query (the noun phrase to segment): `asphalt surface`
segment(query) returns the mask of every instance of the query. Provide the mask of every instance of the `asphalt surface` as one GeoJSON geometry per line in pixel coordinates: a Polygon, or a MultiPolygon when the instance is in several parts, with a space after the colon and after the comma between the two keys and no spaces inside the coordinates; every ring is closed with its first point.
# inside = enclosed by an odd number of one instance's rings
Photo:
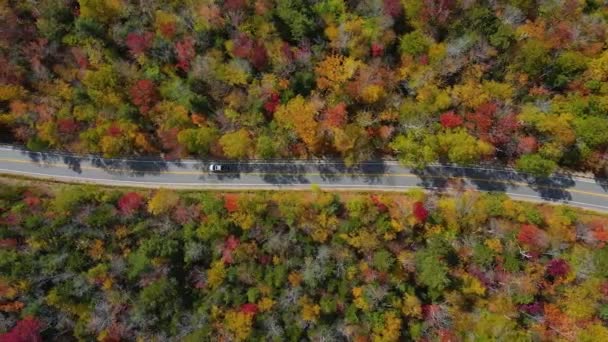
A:
{"type": "Polygon", "coordinates": [[[437,165],[421,170],[414,170],[404,167],[393,161],[371,161],[349,168],[339,161],[278,161],[220,162],[226,170],[221,173],[209,173],[208,167],[213,161],[184,160],[178,161],[169,161],[150,159],[106,159],[94,156],[77,156],[68,154],[31,152],[15,147],[0,147],[0,173],[73,182],[82,182],[108,185],[202,189],[310,189],[314,183],[323,189],[346,190],[398,191],[411,188],[444,189],[456,186],[484,191],[502,192],[517,199],[568,204],[594,210],[608,212],[608,182],[560,174],[544,180],[534,179],[511,170],[437,165]]]}

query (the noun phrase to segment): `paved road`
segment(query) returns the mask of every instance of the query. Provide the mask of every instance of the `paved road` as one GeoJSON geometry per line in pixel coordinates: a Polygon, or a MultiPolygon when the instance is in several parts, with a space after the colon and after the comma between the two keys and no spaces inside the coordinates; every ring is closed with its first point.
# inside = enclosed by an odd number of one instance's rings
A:
{"type": "Polygon", "coordinates": [[[111,185],[184,188],[251,189],[310,189],[312,183],[328,189],[400,190],[413,188],[442,189],[448,184],[460,183],[464,187],[485,191],[503,192],[518,199],[567,203],[585,208],[608,212],[608,184],[591,179],[560,175],[541,181],[531,179],[513,171],[482,168],[467,168],[448,166],[432,166],[420,171],[405,168],[392,161],[377,161],[363,163],[356,167],[349,168],[339,161],[270,161],[224,162],[227,172],[216,174],[207,172],[210,161],[185,160],[173,162],[149,159],[126,160],[106,159],[93,156],[82,157],[67,154],[30,152],[13,147],[0,147],[0,173],[55,179],[65,181],[88,182],[111,185]]]}

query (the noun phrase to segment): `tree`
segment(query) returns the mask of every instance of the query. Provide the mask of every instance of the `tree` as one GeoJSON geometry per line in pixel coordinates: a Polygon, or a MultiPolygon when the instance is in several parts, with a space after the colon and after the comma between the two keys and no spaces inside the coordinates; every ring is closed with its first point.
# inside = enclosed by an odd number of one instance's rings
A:
{"type": "Polygon", "coordinates": [[[554,88],[560,89],[566,86],[586,69],[587,59],[584,55],[579,52],[571,51],[565,51],[558,56],[551,65],[551,70],[547,78],[547,83],[554,88]]]}
{"type": "Polygon", "coordinates": [[[364,160],[369,157],[368,142],[369,142],[367,132],[357,125],[355,124],[349,124],[343,129],[339,128],[335,128],[332,130],[334,141],[333,141],[335,149],[340,152],[346,165],[350,167],[360,161],[364,160]]]}
{"type": "Polygon", "coordinates": [[[513,62],[513,67],[522,72],[526,73],[532,78],[538,78],[545,72],[547,67],[551,63],[549,50],[546,48],[546,44],[534,39],[529,39],[520,48],[513,62]]]}
{"type": "Polygon", "coordinates": [[[299,95],[294,98],[284,105],[280,105],[278,109],[275,113],[275,119],[279,125],[295,131],[302,140],[309,148],[314,150],[317,140],[317,134],[318,124],[315,118],[317,114],[317,109],[314,104],[309,101],[307,101],[301,96],[299,95]]]}
{"type": "Polygon", "coordinates": [[[431,134],[426,134],[422,131],[412,131],[407,132],[407,135],[398,135],[389,146],[398,154],[398,158],[401,163],[407,166],[411,166],[421,168],[437,160],[439,156],[437,152],[437,141],[435,136],[431,134]]]}
{"type": "Polygon", "coordinates": [[[224,134],[219,140],[219,143],[223,150],[225,155],[230,158],[240,159],[241,158],[247,157],[249,151],[251,146],[251,141],[249,133],[246,129],[242,128],[240,130],[224,134]]]}
{"type": "Polygon", "coordinates": [[[476,136],[482,138],[489,139],[489,133],[494,123],[494,117],[498,107],[495,103],[491,102],[487,102],[477,107],[474,113],[470,113],[466,115],[467,126],[471,131],[475,132],[476,136]]]}
{"type": "Polygon", "coordinates": [[[157,103],[149,113],[150,118],[161,130],[178,129],[191,126],[191,121],[188,109],[184,105],[171,101],[164,101],[157,103]]]}
{"type": "Polygon", "coordinates": [[[143,54],[151,47],[154,36],[153,32],[146,32],[140,33],[132,32],[127,35],[125,43],[129,49],[130,52],[133,56],[137,57],[143,54]]]}
{"type": "Polygon", "coordinates": [[[462,125],[463,121],[462,117],[457,115],[452,111],[451,111],[443,113],[440,117],[440,121],[441,125],[445,128],[454,128],[459,126],[462,125]]]}
{"type": "Polygon", "coordinates": [[[212,144],[217,139],[218,131],[214,127],[204,126],[197,128],[190,128],[180,131],[177,137],[178,142],[183,145],[184,145],[188,152],[197,155],[203,156],[207,155],[212,144]]]}
{"type": "Polygon", "coordinates": [[[422,54],[426,52],[430,45],[430,38],[423,33],[419,30],[417,30],[406,34],[401,38],[399,48],[402,53],[411,55],[416,56],[422,54]]]}
{"type": "Polygon", "coordinates": [[[568,264],[565,260],[561,259],[552,259],[547,266],[546,269],[547,274],[555,278],[559,277],[563,277],[567,275],[569,273],[570,269],[569,265],[568,264]]]}
{"type": "Polygon", "coordinates": [[[311,17],[311,10],[305,1],[301,0],[277,0],[276,15],[286,24],[289,29],[291,38],[295,41],[300,41],[307,35],[314,30],[315,27],[313,19],[311,17]]]}
{"type": "Polygon", "coordinates": [[[113,20],[121,15],[123,10],[123,5],[122,1],[118,0],[79,0],[80,9],[80,13],[81,17],[96,20],[103,22],[108,22],[113,20]]]}
{"type": "Polygon", "coordinates": [[[276,154],[276,142],[273,138],[268,135],[260,135],[257,139],[255,150],[256,157],[263,158],[265,159],[274,157],[276,154]]]}
{"type": "Polygon", "coordinates": [[[152,196],[148,202],[148,211],[154,215],[159,215],[167,213],[177,205],[179,201],[179,196],[173,191],[165,189],[160,189],[152,196]]]}
{"type": "Polygon", "coordinates": [[[517,149],[520,154],[528,154],[536,152],[538,148],[538,143],[536,138],[532,136],[526,136],[519,139],[517,149]]]}
{"type": "Polygon", "coordinates": [[[594,149],[608,145],[608,122],[605,118],[594,116],[589,116],[582,118],[576,118],[573,122],[577,138],[581,140],[590,148],[594,149]]]}
{"type": "Polygon", "coordinates": [[[6,342],[42,342],[43,340],[39,332],[41,328],[41,323],[36,319],[30,316],[28,316],[18,322],[9,332],[0,334],[0,340],[6,342]]]}
{"type": "Polygon", "coordinates": [[[129,92],[131,97],[132,102],[137,106],[142,114],[147,114],[150,110],[156,104],[158,100],[158,96],[155,85],[151,80],[143,79],[144,80],[139,80],[131,87],[129,92]]]}
{"type": "Polygon", "coordinates": [[[449,268],[443,257],[447,254],[444,244],[438,240],[432,240],[426,248],[421,250],[416,253],[416,278],[417,282],[424,286],[426,286],[432,299],[436,299],[441,296],[442,291],[450,284],[450,280],[448,277],[449,268]]]}
{"type": "Polygon", "coordinates": [[[441,133],[437,135],[437,140],[438,150],[441,155],[447,156],[449,161],[457,164],[466,165],[472,163],[490,155],[495,151],[492,145],[484,141],[478,140],[463,130],[459,130],[457,131],[453,131],[441,133]]]}
{"type": "Polygon", "coordinates": [[[347,120],[347,116],[346,105],[344,102],[341,102],[336,105],[332,107],[326,108],[324,115],[324,124],[329,127],[342,127],[346,124],[347,120]]]}
{"type": "Polygon", "coordinates": [[[554,161],[543,158],[540,154],[534,153],[536,154],[527,154],[522,156],[518,159],[516,163],[516,167],[518,171],[527,173],[534,176],[541,177],[547,177],[553,173],[557,167],[557,165],[554,161]]]}
{"type": "Polygon", "coordinates": [[[424,223],[427,219],[429,215],[429,213],[422,202],[419,201],[414,203],[412,212],[413,212],[414,217],[418,220],[418,222],[424,223]]]}
{"type": "Polygon", "coordinates": [[[156,281],[142,289],[135,303],[133,310],[133,319],[145,327],[155,330],[163,330],[169,327],[172,320],[178,317],[181,306],[180,293],[178,292],[177,285],[174,279],[168,279],[164,278],[156,281]]]}
{"type": "Polygon", "coordinates": [[[62,118],[57,120],[57,129],[59,133],[69,135],[77,131],[79,125],[78,124],[74,119],[70,118],[62,118]]]}
{"type": "Polygon", "coordinates": [[[131,215],[140,208],[143,204],[143,197],[139,194],[135,192],[129,192],[122,195],[118,201],[117,205],[120,212],[125,215],[131,215]]]}
{"type": "Polygon", "coordinates": [[[543,249],[548,247],[549,243],[547,234],[536,226],[531,224],[525,224],[521,226],[521,227],[517,235],[517,240],[521,243],[529,247],[536,249],[543,249]]]}
{"type": "Polygon", "coordinates": [[[351,57],[346,57],[339,55],[329,55],[315,67],[316,79],[317,87],[322,90],[326,89],[335,92],[340,92],[348,80],[352,78],[355,74],[361,63],[351,57]]]}
{"type": "Polygon", "coordinates": [[[187,37],[176,43],[175,48],[178,61],[177,67],[181,69],[186,72],[190,70],[190,61],[194,58],[195,54],[195,48],[194,50],[195,40],[191,37],[187,37]]]}

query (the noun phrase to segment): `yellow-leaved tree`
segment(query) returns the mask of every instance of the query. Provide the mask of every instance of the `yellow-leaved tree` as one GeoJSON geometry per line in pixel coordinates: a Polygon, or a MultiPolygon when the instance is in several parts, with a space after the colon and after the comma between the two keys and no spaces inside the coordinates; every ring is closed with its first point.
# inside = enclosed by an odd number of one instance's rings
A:
{"type": "Polygon", "coordinates": [[[148,202],[148,211],[155,215],[160,215],[168,212],[172,209],[178,204],[179,200],[178,194],[172,191],[165,189],[161,189],[156,192],[148,202]]]}
{"type": "Polygon", "coordinates": [[[361,63],[350,57],[346,57],[338,55],[329,55],[315,67],[315,72],[317,76],[316,82],[319,89],[332,91],[333,92],[340,92],[347,81],[354,76],[361,63]]]}
{"type": "Polygon", "coordinates": [[[299,137],[307,146],[310,150],[314,150],[318,141],[317,132],[319,124],[315,119],[317,112],[317,107],[312,103],[299,95],[292,99],[284,105],[279,106],[275,114],[275,119],[280,126],[290,129],[296,132],[299,137]]]}

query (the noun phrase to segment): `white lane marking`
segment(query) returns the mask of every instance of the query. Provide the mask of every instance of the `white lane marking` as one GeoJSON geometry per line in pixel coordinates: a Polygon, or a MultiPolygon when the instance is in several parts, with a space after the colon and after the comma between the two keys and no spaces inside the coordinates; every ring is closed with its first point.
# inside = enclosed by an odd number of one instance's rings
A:
{"type": "MultiPolygon", "coordinates": [[[[97,182],[101,184],[112,185],[113,183],[132,184],[142,186],[147,186],[160,187],[164,186],[171,187],[185,187],[185,186],[202,188],[207,187],[221,188],[232,187],[249,187],[272,188],[284,190],[291,188],[297,188],[304,189],[309,188],[315,183],[305,184],[289,184],[285,185],[275,184],[267,184],[245,183],[233,184],[195,183],[173,183],[151,182],[117,180],[113,180],[93,178],[84,178],[72,176],[58,175],[50,175],[41,173],[17,171],[5,169],[0,169],[2,171],[13,174],[18,174],[40,176],[43,178],[62,178],[74,180],[81,183],[88,181],[97,182]]],[[[515,198],[529,198],[539,202],[553,204],[572,204],[584,207],[590,207],[608,210],[608,206],[599,205],[581,202],[565,200],[561,201],[547,201],[538,196],[523,194],[519,194],[508,192],[504,192],[505,194],[515,198]]],[[[437,190],[437,187],[403,186],[366,185],[368,186],[356,185],[333,185],[327,186],[316,184],[320,187],[330,188],[375,189],[386,189],[389,191],[394,188],[399,189],[409,189],[413,188],[427,190],[437,190]]],[[[492,192],[478,189],[474,190],[481,192],[492,192]]]]}

